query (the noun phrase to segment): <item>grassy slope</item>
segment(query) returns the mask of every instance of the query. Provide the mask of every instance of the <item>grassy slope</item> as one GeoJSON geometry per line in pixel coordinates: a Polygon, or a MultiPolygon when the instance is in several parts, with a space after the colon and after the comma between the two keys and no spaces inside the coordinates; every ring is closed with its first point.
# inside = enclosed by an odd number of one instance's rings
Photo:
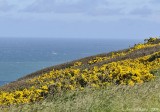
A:
{"type": "MultiPolygon", "coordinates": [[[[119,112],[124,111],[128,112],[137,111],[152,111],[159,112],[160,110],[160,77],[159,77],[154,81],[148,82],[141,85],[137,85],[133,87],[127,86],[113,86],[97,90],[92,89],[88,88],[83,91],[71,91],[67,93],[60,93],[56,94],[53,96],[48,96],[44,101],[35,103],[36,104],[28,104],[21,106],[13,106],[10,108],[6,108],[6,111],[21,112],[25,111],[34,112],[63,112],[68,111],[81,112],[85,111],[102,112],[100,111],[108,112],[112,111],[113,112],[119,112]]],[[[9,84],[2,87],[0,87],[0,90],[5,90],[10,91],[10,90],[19,88],[23,87],[27,87],[31,86],[25,81],[27,80],[34,77],[38,76],[53,69],[60,69],[68,67],[73,65],[74,62],[79,61],[84,62],[84,63],[93,58],[97,56],[107,56],[112,54],[110,53],[106,53],[108,54],[100,54],[95,56],[87,57],[82,59],[59,65],[47,68],[28,75],[14,82],[9,84]]],[[[147,55],[157,51],[160,51],[160,45],[154,47],[141,49],[127,55],[114,58],[110,60],[101,62],[100,63],[96,63],[96,66],[102,65],[103,64],[126,59],[131,58],[135,58],[147,55]]],[[[85,68],[95,66],[95,65],[89,66],[83,65],[82,68],[85,68]]],[[[159,76],[160,74],[160,69],[157,73],[156,71],[155,74],[159,76]]],[[[129,50],[127,49],[117,52],[126,52],[129,50]]],[[[4,112],[4,108],[2,111],[0,108],[0,112],[4,112]]]]}
{"type": "MultiPolygon", "coordinates": [[[[82,62],[83,64],[80,69],[93,67],[94,66],[98,66],[102,65],[106,63],[114,62],[127,59],[130,58],[134,59],[140,57],[148,55],[158,51],[160,51],[160,45],[157,45],[157,46],[146,48],[140,49],[128,54],[124,56],[120,56],[115,58],[111,58],[110,60],[105,61],[90,65],[87,64],[88,61],[96,57],[100,57],[109,56],[113,53],[112,52],[108,53],[105,53],[93,56],[87,57],[77,60],[76,60],[66,63],[54,66],[46,68],[30,74],[23,77],[14,82],[11,83],[3,86],[1,88],[0,86],[0,90],[5,91],[10,91],[15,89],[19,89],[26,88],[30,87],[32,84],[28,83],[26,83],[26,80],[31,79],[34,77],[36,77],[43,74],[44,73],[46,73],[54,69],[56,70],[57,69],[63,69],[68,67],[73,66],[74,63],[78,61],[82,62]]],[[[115,53],[128,52],[128,50],[131,48],[127,49],[113,52],[115,53]]]]}
{"type": "MultiPolygon", "coordinates": [[[[74,91],[66,93],[61,93],[57,94],[54,96],[50,96],[45,100],[41,102],[17,107],[15,106],[9,109],[9,111],[14,112],[24,112],[22,111],[31,112],[71,112],[69,111],[78,112],[89,112],[87,111],[94,112],[123,112],[121,111],[130,112],[151,112],[149,111],[159,112],[160,110],[160,79],[159,77],[154,81],[148,82],[141,85],[137,85],[133,87],[127,86],[113,86],[98,90],[94,90],[88,88],[83,91],[74,91]]],[[[155,74],[160,75],[160,70],[155,74]]]]}

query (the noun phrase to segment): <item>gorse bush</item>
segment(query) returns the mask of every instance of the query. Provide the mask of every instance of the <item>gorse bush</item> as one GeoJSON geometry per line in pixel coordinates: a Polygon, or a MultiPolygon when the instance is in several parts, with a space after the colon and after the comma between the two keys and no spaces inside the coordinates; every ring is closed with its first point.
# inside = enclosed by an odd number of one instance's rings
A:
{"type": "Polygon", "coordinates": [[[75,62],[74,65],[63,69],[56,70],[54,69],[50,71],[32,79],[25,81],[33,85],[30,87],[19,90],[14,90],[9,92],[5,91],[1,91],[0,94],[0,105],[2,106],[6,105],[21,104],[33,102],[42,100],[43,99],[49,94],[53,94],[56,92],[74,90],[82,90],[86,88],[84,87],[97,88],[102,88],[111,85],[128,85],[133,86],[136,84],[141,84],[155,79],[157,77],[150,71],[160,68],[160,52],[155,52],[149,55],[141,57],[139,57],[135,59],[128,59],[122,60],[115,62],[105,63],[100,65],[96,65],[96,63],[98,63],[115,58],[120,56],[124,56],[133,52],[139,49],[147,48],[155,46],[160,45],[160,43],[153,44],[156,40],[157,42],[158,38],[149,38],[146,43],[142,44],[138,44],[136,45],[132,48],[130,48],[128,52],[114,53],[113,52],[111,56],[105,57],[96,57],[92,59],[87,62],[87,65],[90,65],[90,67],[86,68],[81,67],[85,65],[83,62],[75,62]]]}
{"type": "Polygon", "coordinates": [[[88,69],[81,69],[73,67],[64,69],[62,70],[53,70],[48,73],[42,75],[31,80],[30,81],[36,85],[55,85],[55,88],[57,88],[57,90],[68,89],[74,90],[75,89],[83,89],[83,87],[88,86],[93,87],[97,87],[106,86],[112,84],[125,84],[134,85],[134,83],[143,83],[143,82],[151,80],[155,78],[155,76],[149,72],[153,69],[158,69],[160,66],[160,60],[159,58],[155,58],[153,61],[149,61],[151,57],[155,56],[156,55],[160,55],[160,52],[158,52],[144,57],[142,57],[135,59],[128,59],[123,61],[113,62],[108,64],[104,64],[101,66],[100,67],[96,66],[93,67],[88,69]]]}
{"type": "Polygon", "coordinates": [[[160,40],[156,37],[157,38],[149,37],[151,38],[147,39],[144,40],[146,44],[154,44],[160,42],[160,40]]]}

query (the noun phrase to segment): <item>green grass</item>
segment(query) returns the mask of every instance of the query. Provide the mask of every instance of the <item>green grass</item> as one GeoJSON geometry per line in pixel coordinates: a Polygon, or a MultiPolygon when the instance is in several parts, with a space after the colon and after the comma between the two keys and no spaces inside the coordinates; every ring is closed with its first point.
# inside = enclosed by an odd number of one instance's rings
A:
{"type": "MultiPolygon", "coordinates": [[[[28,104],[20,106],[12,106],[8,108],[1,110],[2,112],[6,111],[13,112],[159,112],[160,110],[160,77],[156,77],[158,78],[150,82],[147,82],[143,84],[139,85],[135,85],[134,87],[128,86],[111,86],[106,88],[100,89],[94,90],[96,89],[86,88],[85,90],[81,91],[72,91],[55,94],[54,96],[48,96],[44,101],[35,103],[33,104],[28,104]]],[[[156,71],[152,71],[158,76],[160,75],[160,70],[156,71]]]]}
{"type": "MultiPolygon", "coordinates": [[[[133,86],[133,87],[125,85],[124,86],[120,85],[114,85],[104,88],[96,89],[92,89],[87,87],[82,91],[79,90],[75,91],[70,91],[58,93],[56,93],[53,95],[49,94],[49,96],[40,102],[33,103],[21,105],[16,105],[8,107],[0,107],[0,112],[160,112],[160,69],[158,70],[154,70],[150,72],[154,73],[157,77],[155,80],[138,85],[133,86]]],[[[80,68],[80,69],[93,67],[94,66],[100,66],[100,65],[121,60],[129,59],[129,58],[133,59],[151,54],[160,50],[160,45],[157,45],[157,46],[135,50],[135,51],[124,56],[120,56],[106,61],[101,62],[91,65],[86,64],[88,61],[98,56],[100,57],[109,56],[113,53],[112,52],[108,53],[99,54],[94,56],[86,57],[81,59],[58,65],[46,68],[30,74],[23,77],[14,82],[11,83],[0,87],[0,91],[9,91],[26,88],[33,86],[31,85],[33,84],[27,83],[28,78],[29,79],[33,79],[31,78],[36,77],[43,74],[43,73],[47,73],[53,69],[58,69],[56,70],[67,68],[71,66],[73,66],[74,62],[81,61],[84,65],[78,68],[80,68]]],[[[118,52],[128,52],[129,49],[123,49],[125,50],[117,51],[118,52]]],[[[160,38],[157,42],[158,43],[160,42],[160,38]]]]}

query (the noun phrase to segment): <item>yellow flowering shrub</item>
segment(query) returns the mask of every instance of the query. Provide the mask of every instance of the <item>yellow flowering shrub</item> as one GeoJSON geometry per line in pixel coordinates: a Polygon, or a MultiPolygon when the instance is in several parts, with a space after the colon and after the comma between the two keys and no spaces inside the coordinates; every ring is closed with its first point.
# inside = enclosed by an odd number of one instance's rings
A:
{"type": "Polygon", "coordinates": [[[112,52],[111,56],[105,57],[96,57],[93,59],[88,61],[88,64],[92,64],[100,62],[111,59],[111,58],[115,58],[119,56],[123,56],[133,52],[134,51],[144,48],[154,47],[155,46],[160,45],[160,42],[158,38],[157,37],[153,38],[152,37],[148,39],[143,40],[146,42],[144,43],[135,44],[133,48],[130,48],[128,52],[124,52],[116,53],[112,52]],[[155,42],[158,41],[155,45],[154,42],[155,42]]]}
{"type": "Polygon", "coordinates": [[[82,64],[82,62],[76,62],[75,61],[74,66],[81,66],[82,64]]]}
{"type": "Polygon", "coordinates": [[[46,86],[42,86],[41,88],[37,88],[33,86],[31,88],[22,90],[12,91],[14,92],[9,92],[1,91],[0,94],[0,105],[6,105],[17,104],[21,104],[26,103],[33,102],[43,99],[45,93],[46,95],[48,92],[48,87],[46,86]]]}
{"type": "MultiPolygon", "coordinates": [[[[41,75],[30,80],[29,79],[29,83],[33,83],[34,86],[21,90],[17,90],[10,92],[0,91],[0,105],[4,105],[21,104],[33,102],[38,101],[44,98],[49,92],[49,86],[53,86],[55,91],[68,90],[77,90],[75,89],[83,90],[86,86],[94,88],[98,88],[107,86],[113,84],[120,85],[124,85],[122,84],[133,86],[136,84],[140,84],[154,79],[156,76],[149,71],[160,68],[160,52],[157,52],[150,55],[133,59],[128,59],[110,63],[104,64],[98,66],[94,66],[89,68],[81,69],[77,67],[84,65],[83,64],[82,62],[75,62],[73,66],[68,68],[56,70],[53,69],[53,70],[47,73],[41,75]]],[[[96,57],[95,59],[91,60],[87,63],[92,64],[99,62],[118,56],[126,55],[128,53],[123,53],[117,54],[113,53],[111,57],[96,57]]],[[[147,44],[139,44],[137,45],[128,52],[131,52],[134,50],[152,46],[153,44],[145,43],[147,44]]]]}

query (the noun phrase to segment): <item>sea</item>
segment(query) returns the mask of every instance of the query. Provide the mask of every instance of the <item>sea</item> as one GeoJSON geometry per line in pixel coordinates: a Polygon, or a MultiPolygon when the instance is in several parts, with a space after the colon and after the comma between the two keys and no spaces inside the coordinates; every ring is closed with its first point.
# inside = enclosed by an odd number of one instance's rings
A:
{"type": "Polygon", "coordinates": [[[19,78],[24,76],[28,74],[44,68],[55,65],[81,58],[102,53],[106,53],[112,51],[124,49],[133,46],[133,45],[144,41],[141,39],[95,39],[65,38],[0,38],[0,86],[16,80],[19,78]]]}

